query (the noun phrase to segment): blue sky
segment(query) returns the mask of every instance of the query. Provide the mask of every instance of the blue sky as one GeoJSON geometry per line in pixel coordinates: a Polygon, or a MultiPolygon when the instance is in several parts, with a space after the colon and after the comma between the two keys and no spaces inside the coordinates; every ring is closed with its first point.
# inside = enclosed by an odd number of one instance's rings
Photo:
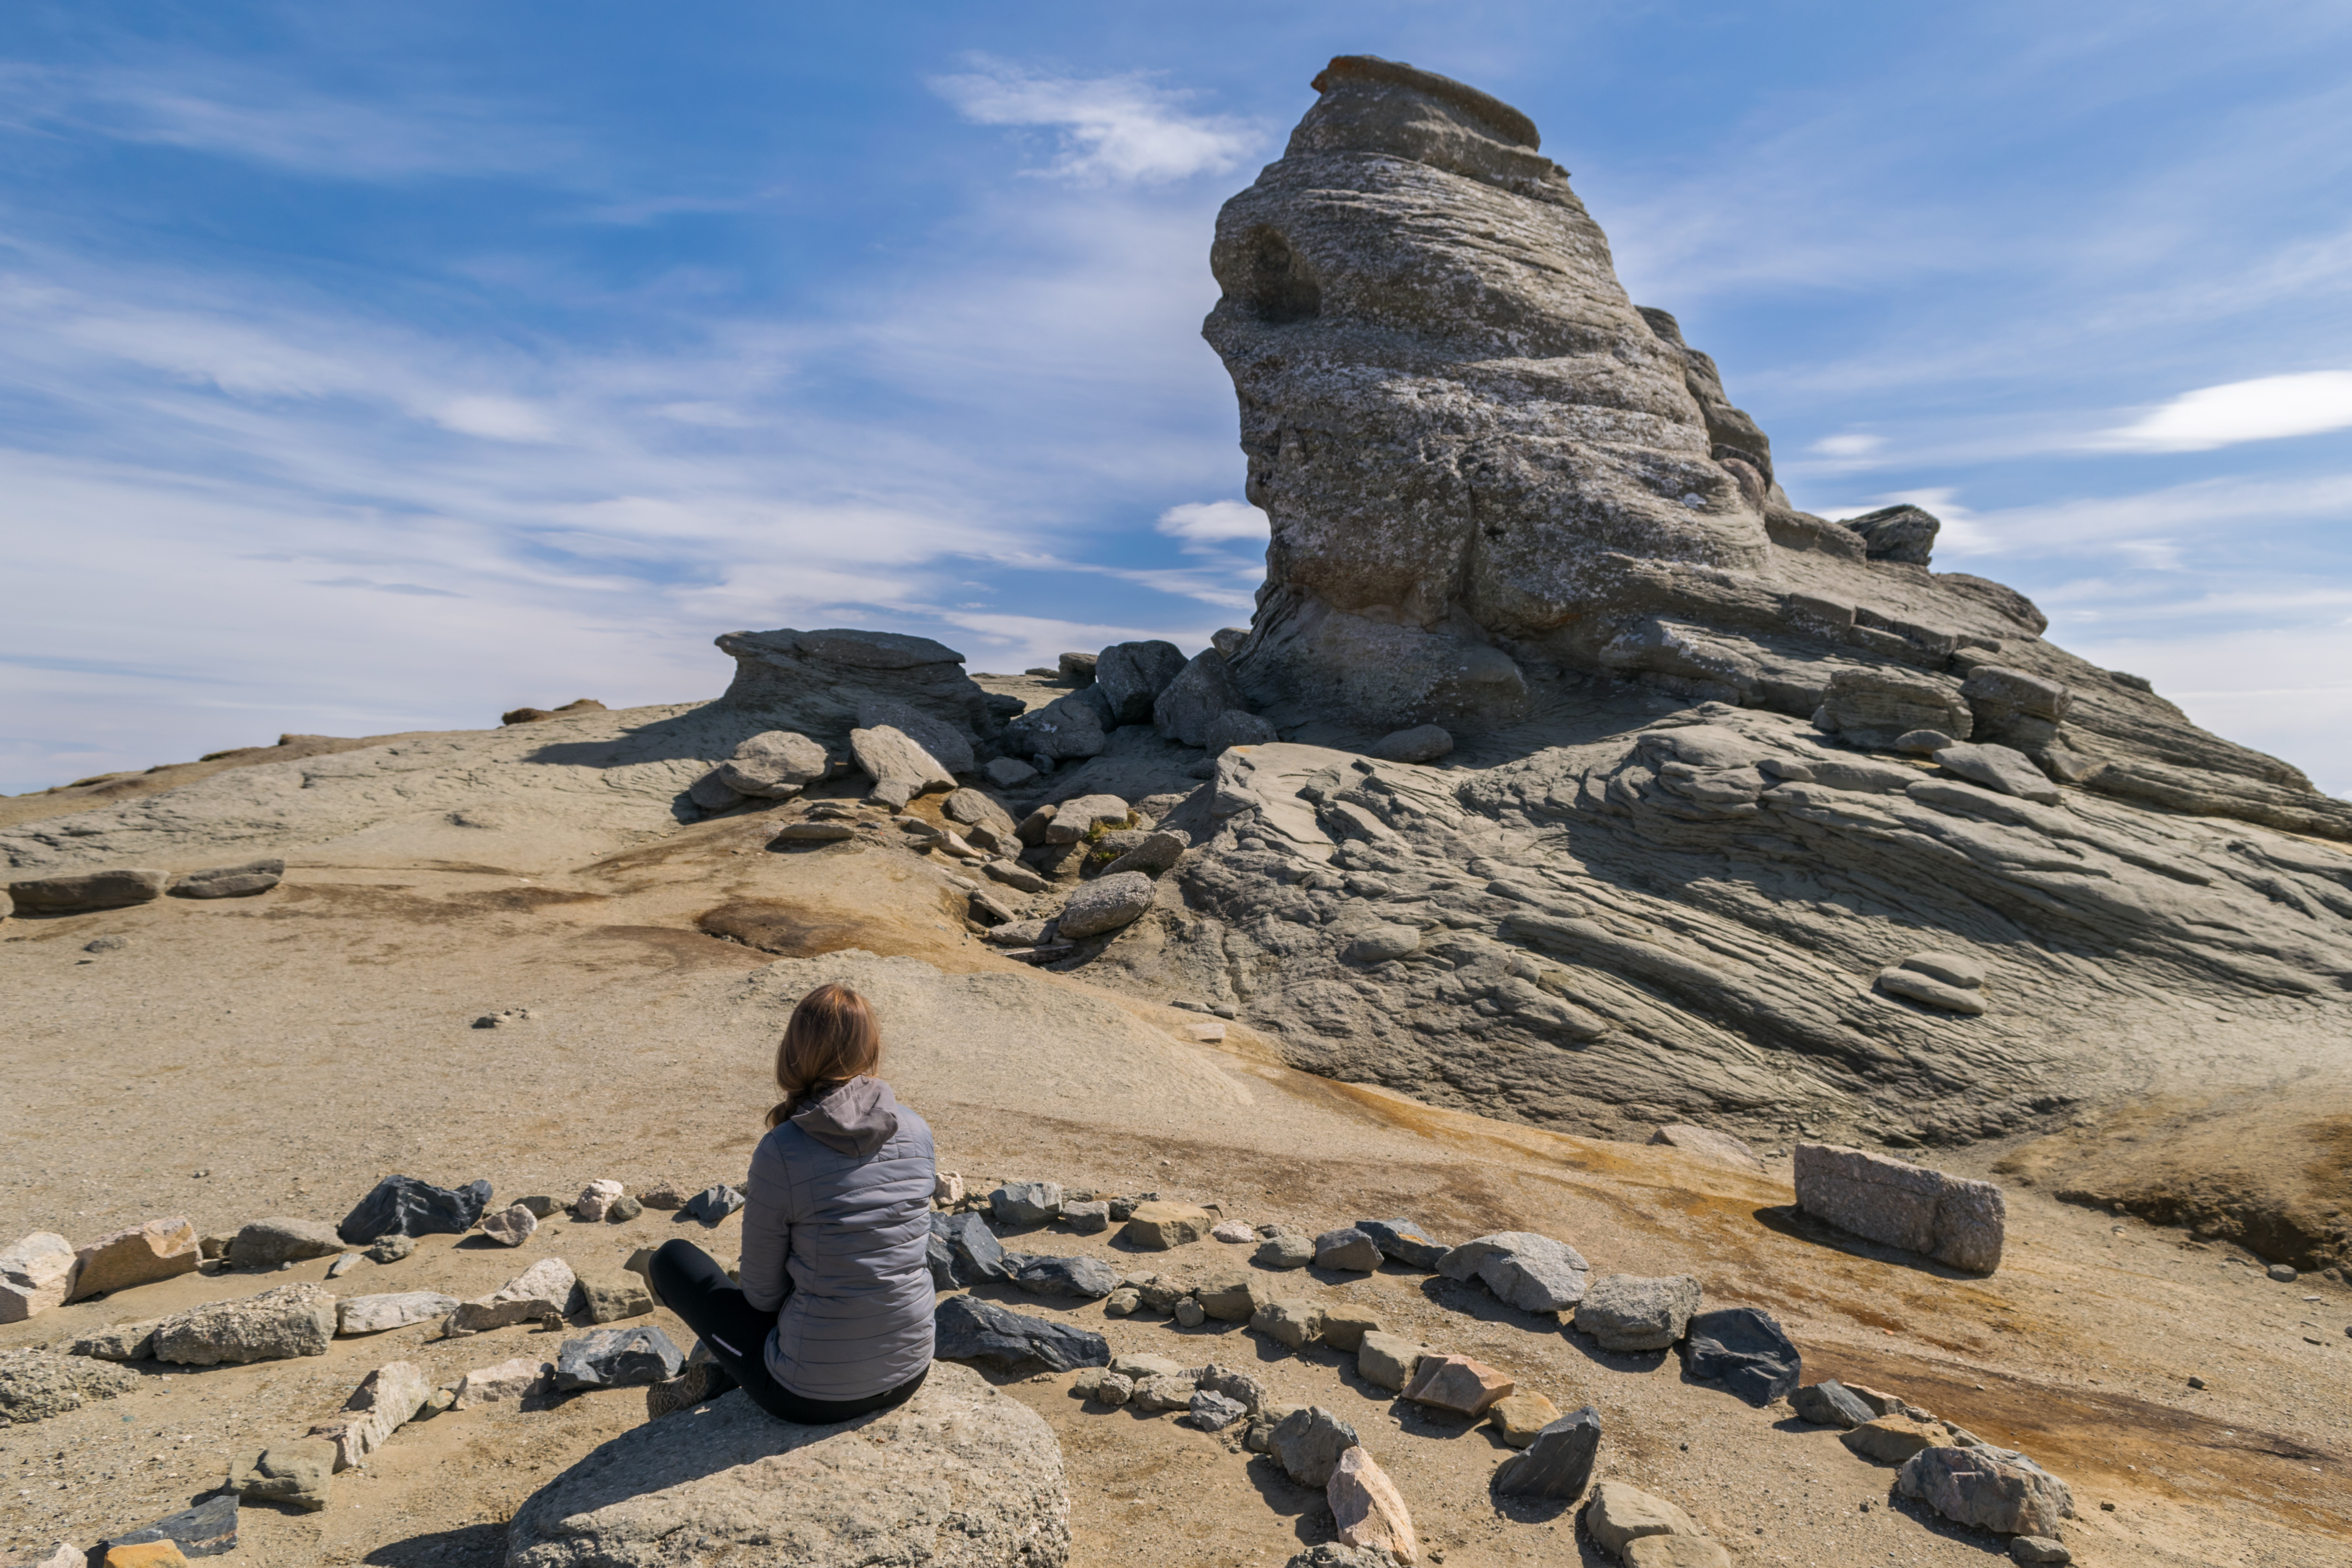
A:
{"type": "Polygon", "coordinates": [[[1948,521],[1937,560],[2033,594],[2068,647],[2145,675],[2210,728],[2290,757],[2336,794],[2352,793],[2352,10],[2333,5],[1257,5],[818,7],[736,4],[60,5],[17,0],[0,31],[0,792],[303,732],[484,725],[509,705],[681,700],[715,694],[730,672],[709,637],[732,627],[862,624],[928,632],[994,669],[1144,634],[1188,646],[1246,617],[1264,535],[1244,506],[1231,386],[1199,335],[1214,210],[1279,151],[1330,54],[1375,52],[1461,77],[1527,110],[1610,237],[1634,299],[1673,310],[1769,433],[1797,504],[1831,512],[1917,498],[1948,521]]]}

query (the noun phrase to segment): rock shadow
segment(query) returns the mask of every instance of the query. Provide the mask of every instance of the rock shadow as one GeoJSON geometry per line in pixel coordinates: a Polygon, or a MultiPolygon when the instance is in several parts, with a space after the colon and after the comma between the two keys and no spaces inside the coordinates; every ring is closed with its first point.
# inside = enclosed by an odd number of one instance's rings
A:
{"type": "Polygon", "coordinates": [[[1303,1547],[1337,1540],[1337,1525],[1330,1512],[1324,1489],[1306,1487],[1294,1482],[1271,1456],[1255,1455],[1244,1467],[1244,1475],[1273,1514],[1292,1521],[1296,1537],[1303,1547]]]}
{"type": "Polygon", "coordinates": [[[508,1531],[503,1523],[482,1522],[445,1531],[432,1531],[377,1546],[360,1561],[375,1568],[499,1568],[506,1557],[508,1531]]]}
{"type": "Polygon", "coordinates": [[[1753,1211],[1753,1217],[1765,1227],[1785,1237],[1832,1250],[1919,1272],[1941,1279],[1980,1283],[1988,1276],[1944,1264],[1924,1256],[1870,1241],[1836,1227],[1790,1205],[1766,1206],[1753,1211]]]}

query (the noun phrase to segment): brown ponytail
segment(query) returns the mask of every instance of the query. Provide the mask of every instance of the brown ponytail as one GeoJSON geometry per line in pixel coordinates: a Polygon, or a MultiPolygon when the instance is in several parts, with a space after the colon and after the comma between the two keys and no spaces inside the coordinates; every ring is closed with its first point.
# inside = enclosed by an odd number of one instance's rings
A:
{"type": "Polygon", "coordinates": [[[821,985],[804,995],[796,1006],[776,1051],[775,1079],[785,1098],[769,1111],[765,1124],[772,1129],[784,1122],[809,1094],[873,1072],[879,1063],[881,1046],[880,1029],[867,1001],[847,986],[835,983],[821,985]]]}

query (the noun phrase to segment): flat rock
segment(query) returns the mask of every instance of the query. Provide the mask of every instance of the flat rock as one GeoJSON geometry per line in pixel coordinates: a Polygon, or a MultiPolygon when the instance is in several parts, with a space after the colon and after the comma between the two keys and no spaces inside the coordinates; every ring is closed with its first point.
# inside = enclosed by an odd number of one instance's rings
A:
{"type": "Polygon", "coordinates": [[[1028,1294],[1095,1300],[1108,1296],[1118,1286],[1118,1272],[1100,1259],[1082,1257],[1038,1257],[1008,1255],[1007,1280],[1028,1294]]]}
{"type": "Polygon", "coordinates": [[[283,880],[284,859],[270,858],[234,865],[206,868],[183,875],[173,882],[168,891],[174,897],[202,900],[252,897],[273,889],[283,880]]]}
{"type": "Polygon", "coordinates": [[[1252,1261],[1261,1267],[1284,1270],[1304,1268],[1312,1263],[1315,1256],[1314,1239],[1296,1231],[1277,1229],[1275,1234],[1263,1240],[1252,1255],[1252,1261]]]}
{"type": "Polygon", "coordinates": [[[899,803],[932,789],[953,789],[956,780],[945,765],[913,739],[895,727],[852,730],[849,749],[857,766],[874,782],[876,795],[895,784],[899,803]]]}
{"type": "Polygon", "coordinates": [[[583,1310],[589,1323],[604,1325],[652,1312],[655,1304],[646,1282],[639,1274],[625,1271],[581,1275],[580,1285],[583,1310]]]}
{"type": "Polygon", "coordinates": [[[446,1317],[459,1305],[457,1299],[436,1291],[420,1290],[356,1296],[341,1299],[337,1303],[337,1332],[345,1335],[372,1334],[446,1317]]]}
{"type": "Polygon", "coordinates": [[[578,1280],[571,1265],[560,1258],[545,1258],[537,1262],[492,1294],[474,1300],[461,1302],[450,1314],[443,1330],[446,1338],[462,1337],[521,1323],[568,1316],[577,1297],[578,1280]]]}
{"type": "Polygon", "coordinates": [[[1345,1449],[1326,1486],[1326,1497],[1343,1545],[1386,1552],[1402,1563],[1412,1564],[1420,1561],[1421,1550],[1406,1505],[1393,1481],[1361,1445],[1345,1449]]]}
{"type": "Polygon", "coordinates": [[[401,1426],[415,1417],[433,1393],[433,1384],[419,1367],[405,1361],[391,1363],[372,1372],[347,1400],[341,1414],[311,1428],[310,1436],[333,1444],[336,1453],[334,1468],[337,1471],[363,1466],[367,1458],[401,1426]]]}
{"type": "Polygon", "coordinates": [[[2062,1520],[2074,1516],[2070,1490],[2063,1481],[2018,1457],[1985,1447],[1937,1447],[1924,1448],[1905,1462],[1895,1480],[1895,1490],[1961,1525],[2012,1535],[2057,1536],[2062,1520]]]}
{"type": "Polygon", "coordinates": [[[275,1288],[247,1298],[213,1303],[165,1317],[157,1323],[153,1353],[157,1361],[202,1366],[326,1354],[337,1328],[336,1297],[318,1285],[299,1283],[275,1288]]]}
{"type": "Polygon", "coordinates": [[[483,1233],[492,1240],[509,1247],[520,1246],[535,1233],[540,1221],[528,1206],[519,1203],[484,1217],[480,1224],[483,1233]]]}
{"type": "Polygon", "coordinates": [[[437,1234],[462,1235],[479,1222],[491,1194],[490,1182],[481,1178],[457,1188],[441,1188],[413,1177],[397,1174],[383,1177],[335,1228],[343,1241],[353,1246],[366,1246],[390,1234],[415,1237],[437,1234]]]}
{"type": "Polygon", "coordinates": [[[866,1568],[906,1563],[932,1568],[1058,1568],[1069,1552],[1067,1489],[1059,1445],[1042,1418],[966,1368],[935,1364],[920,1391],[904,1405],[850,1423],[814,1427],[773,1420],[737,1391],[660,1422],[635,1428],[595,1449],[524,1502],[507,1529],[507,1568],[679,1568],[682,1540],[704,1561],[791,1562],[797,1568],[866,1568]]]}
{"type": "Polygon", "coordinates": [[[187,1559],[230,1553],[237,1546],[239,1521],[239,1499],[233,1493],[224,1493],[129,1531],[107,1537],[98,1544],[100,1551],[162,1542],[173,1542],[187,1559]]]}
{"type": "Polygon", "coordinates": [[[226,1258],[233,1268],[243,1269],[274,1268],[280,1263],[338,1256],[347,1247],[336,1228],[322,1222],[286,1216],[274,1216],[252,1221],[240,1227],[227,1247],[226,1258]]]}
{"type": "Polygon", "coordinates": [[[1343,1301],[1334,1301],[1323,1307],[1320,1336],[1324,1343],[1338,1351],[1356,1352],[1367,1333],[1383,1331],[1383,1323],[1370,1308],[1343,1301]]]}
{"type": "Polygon", "coordinates": [[[6,889],[18,911],[52,913],[124,907],[161,898],[171,879],[170,873],[160,869],[131,868],[82,872],[14,880],[6,889]]]}
{"type": "Polygon", "coordinates": [[[2022,1564],[2064,1565],[2073,1563],[2071,1551],[2057,1539],[2042,1536],[2016,1536],[2010,1542],[2009,1553],[2013,1562],[2022,1564]]]}
{"type": "Polygon", "coordinates": [[[1215,1221],[1206,1210],[1192,1205],[1159,1201],[1138,1203],[1122,1228],[1121,1236],[1129,1244],[1148,1250],[1165,1250],[1199,1241],[1208,1235],[1215,1221]]]}
{"type": "Polygon", "coordinates": [[[1938,951],[1916,952],[1903,960],[1897,967],[1924,974],[1947,985],[1971,990],[1983,988],[1987,978],[1987,971],[1981,963],[1968,955],[1938,951]]]}
{"type": "Polygon", "coordinates": [[[1864,1238],[1925,1255],[1954,1267],[1979,1273],[1993,1273],[2000,1261],[2005,1226],[2005,1204],[2000,1188],[1995,1184],[1956,1176],[1857,1149],[1801,1142],[1794,1148],[1795,1192],[1801,1210],[1864,1238]]]}
{"type": "Polygon", "coordinates": [[[837,842],[856,837],[856,830],[849,823],[835,820],[805,820],[787,824],[773,836],[771,844],[818,843],[837,842]]]}
{"type": "Polygon", "coordinates": [[[1562,1414],[1549,1397],[1531,1390],[1519,1390],[1496,1402],[1488,1413],[1488,1421],[1504,1442],[1515,1448],[1525,1448],[1546,1426],[1559,1418],[1562,1414]]]}
{"type": "Polygon", "coordinates": [[[1407,1387],[1426,1348],[1402,1335],[1375,1331],[1366,1333],[1357,1348],[1357,1370],[1365,1382],[1400,1394],[1407,1387]]]}
{"type": "Polygon", "coordinates": [[[1934,752],[1934,761],[1950,772],[1990,789],[2046,805],[2062,805],[2062,791],[2026,755],[2005,745],[1955,743],[1934,752]]]}
{"type": "Polygon", "coordinates": [[[1303,1406],[1295,1409],[1273,1426],[1267,1437],[1269,1454],[1295,1484],[1318,1489],[1327,1487],[1343,1455],[1360,1443],[1354,1426],[1321,1406],[1303,1406]]]}
{"type": "Polygon", "coordinates": [[[1391,923],[1378,923],[1353,930],[1342,954],[1349,963],[1360,964],[1374,964],[1406,956],[1417,951],[1421,943],[1423,934],[1419,928],[1391,923]]]}
{"type": "Polygon", "coordinates": [[[1535,1233],[1507,1232],[1480,1237],[1450,1250],[1437,1262],[1437,1272],[1458,1281],[1482,1279],[1499,1300],[1530,1313],[1556,1312],[1573,1307],[1584,1295],[1590,1268],[1580,1254],[1566,1244],[1535,1233]]]}
{"type": "Polygon", "coordinates": [[[1822,1426],[1853,1429],[1873,1419],[1875,1412],[1837,1380],[1825,1379],[1816,1384],[1799,1387],[1788,1394],[1792,1410],[1800,1418],[1822,1426]]]}
{"type": "Polygon", "coordinates": [[[1034,1360],[1055,1373],[1110,1363],[1108,1346],[1103,1336],[1074,1326],[1024,1314],[969,1296],[950,1296],[934,1310],[936,1356],[942,1360],[985,1360],[1011,1366],[1034,1360]]]}
{"type": "Polygon", "coordinates": [[[35,1349],[0,1350],[0,1424],[27,1424],[81,1408],[87,1403],[117,1396],[139,1385],[139,1376],[112,1363],[35,1349]]]}
{"type": "Polygon", "coordinates": [[[1604,1350],[1620,1352],[1665,1349],[1681,1338],[1702,1300],[1698,1280],[1689,1276],[1653,1278],[1607,1274],[1594,1279],[1575,1308],[1574,1325],[1580,1331],[1591,1334],[1604,1350]]]}
{"type": "Polygon", "coordinates": [[[1134,839],[1103,868],[1100,876],[1105,879],[1135,871],[1154,877],[1174,867],[1189,847],[1189,838],[1181,832],[1153,830],[1136,833],[1134,839]]]}
{"type": "Polygon", "coordinates": [[[226,1484],[244,1500],[265,1500],[305,1511],[323,1510],[331,1501],[331,1478],[336,1468],[336,1445],[319,1438],[282,1440],[229,1468],[226,1484]]]}
{"type": "Polygon", "coordinates": [[[1950,985],[1907,967],[1895,966],[1881,971],[1875,981],[1880,991],[1949,1013],[1969,1016],[1979,1016],[1987,1011],[1988,1002],[1981,991],[1950,985]]]}
{"type": "Polygon", "coordinates": [[[1589,1482],[1602,1433],[1598,1415],[1589,1405],[1544,1426],[1525,1448],[1506,1461],[1496,1471],[1492,1486],[1498,1495],[1537,1496],[1572,1500],[1580,1496],[1589,1482]]]}
{"type": "Polygon", "coordinates": [[[1403,1396],[1412,1401],[1474,1419],[1484,1415],[1492,1406],[1516,1391],[1516,1384],[1508,1375],[1467,1356],[1445,1354],[1422,1356],[1403,1396]]]}
{"type": "Polygon", "coordinates": [[[1190,1398],[1188,1411],[1190,1423],[1198,1429],[1208,1432],[1221,1431],[1246,1418],[1249,1413],[1248,1407],[1224,1394],[1208,1390],[1196,1390],[1190,1398]]]}
{"type": "Polygon", "coordinates": [[[1604,1551],[1622,1555],[1630,1544],[1645,1537],[1675,1535],[1697,1536],[1703,1533],[1696,1521],[1678,1506],[1620,1480],[1605,1479],[1597,1486],[1583,1519],[1587,1530],[1604,1551]]]}
{"type": "Polygon", "coordinates": [[[458,1383],[453,1407],[460,1410],[478,1407],[485,1405],[521,1401],[546,1394],[552,1386],[553,1364],[526,1354],[489,1366],[470,1370],[458,1383]]]}
{"type": "Polygon", "coordinates": [[[1671,1146],[1710,1163],[1759,1174],[1764,1173],[1764,1163],[1745,1142],[1730,1133],[1692,1124],[1679,1123],[1662,1126],[1654,1131],[1648,1142],[1671,1146]]]}
{"type": "Polygon", "coordinates": [[[936,1289],[944,1291],[1005,1278],[1008,1255],[982,1215],[975,1213],[950,1215],[932,1210],[929,1216],[929,1235],[927,1255],[936,1289]]]}
{"type": "Polygon", "coordinates": [[[64,1303],[73,1293],[81,1259],[66,1237],[53,1233],[35,1231],[0,1251],[0,1323],[18,1322],[64,1303]]]}
{"type": "Polygon", "coordinates": [[[1731,1568],[1732,1561],[1726,1548],[1714,1540],[1693,1535],[1673,1534],[1646,1536],[1629,1544],[1622,1557],[1626,1568],[1731,1568]]]}
{"type": "Polygon", "coordinates": [[[1139,871],[1129,870],[1106,875],[1074,890],[1058,917],[1058,931],[1064,939],[1085,940],[1121,929],[1129,924],[1151,907],[1156,890],[1152,878],[1139,871]]]}
{"type": "Polygon", "coordinates": [[[1728,1390],[1753,1405],[1763,1406],[1792,1391],[1799,1384],[1802,1368],[1799,1352],[1774,1318],[1759,1308],[1730,1308],[1700,1314],[1689,1321],[1685,1345],[1685,1368],[1694,1379],[1723,1382],[1728,1390]]]}

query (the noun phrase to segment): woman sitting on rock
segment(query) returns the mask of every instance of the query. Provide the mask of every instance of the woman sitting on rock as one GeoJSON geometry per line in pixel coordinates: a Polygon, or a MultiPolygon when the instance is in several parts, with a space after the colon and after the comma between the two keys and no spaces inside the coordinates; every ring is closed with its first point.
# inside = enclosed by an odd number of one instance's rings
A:
{"type": "MultiPolygon", "coordinates": [[[[916,1393],[932,1363],[935,1292],[925,1258],[936,1170],[930,1129],[874,1074],[881,1054],[880,1032],[868,1002],[846,986],[829,983],[799,1002],[778,1047],[774,1075],[785,1099],[771,1110],[746,1183],[740,1288],[704,1250],[681,1238],[664,1243],[653,1258],[649,1276],[659,1300],[699,1335],[712,1361],[769,1414],[793,1422],[827,1425],[897,1405],[916,1393]]],[[[698,1398],[724,1387],[704,1372],[698,1398]]]]}

